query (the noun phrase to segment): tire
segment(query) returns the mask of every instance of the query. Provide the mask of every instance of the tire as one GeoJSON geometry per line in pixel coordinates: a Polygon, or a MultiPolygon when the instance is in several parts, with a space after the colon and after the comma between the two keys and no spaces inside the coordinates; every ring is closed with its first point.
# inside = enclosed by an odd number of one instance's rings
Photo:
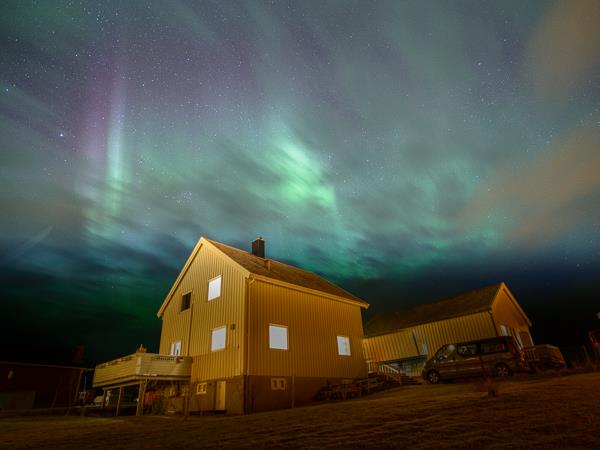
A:
{"type": "Polygon", "coordinates": [[[434,370],[432,370],[427,373],[427,381],[431,384],[436,384],[440,383],[441,379],[441,378],[438,372],[434,370]]]}
{"type": "Polygon", "coordinates": [[[507,364],[502,363],[500,363],[494,366],[494,376],[496,377],[503,378],[507,377],[511,375],[511,371],[507,364]]]}

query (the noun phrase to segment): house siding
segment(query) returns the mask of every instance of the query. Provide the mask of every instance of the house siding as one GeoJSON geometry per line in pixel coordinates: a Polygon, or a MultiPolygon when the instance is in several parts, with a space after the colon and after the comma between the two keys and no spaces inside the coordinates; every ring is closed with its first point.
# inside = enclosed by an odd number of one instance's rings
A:
{"type": "Polygon", "coordinates": [[[243,366],[245,277],[242,271],[217,250],[208,245],[202,245],[173,293],[170,302],[164,310],[160,349],[160,353],[169,355],[171,342],[182,340],[182,355],[193,357],[191,381],[196,381],[237,376],[242,374],[243,366]],[[211,339],[212,329],[227,326],[226,349],[211,352],[211,339]],[[220,274],[222,277],[220,297],[211,301],[207,301],[209,281],[220,274]],[[180,311],[182,295],[191,291],[191,307],[185,311],[180,311]]]}
{"type": "Polygon", "coordinates": [[[519,343],[525,346],[532,345],[533,341],[531,337],[529,321],[521,313],[513,301],[512,297],[504,287],[500,291],[492,306],[492,312],[497,330],[498,334],[502,334],[501,325],[507,327],[510,335],[515,337],[519,343]],[[524,339],[523,332],[528,336],[524,339]]]}
{"type": "Polygon", "coordinates": [[[380,362],[391,361],[421,356],[432,356],[443,344],[492,337],[497,335],[495,326],[489,312],[483,312],[455,318],[418,325],[389,333],[371,337],[366,337],[363,341],[365,356],[369,362],[380,362]],[[427,352],[423,351],[423,343],[427,346],[427,352]]]}
{"type": "Polygon", "coordinates": [[[248,375],[257,376],[279,376],[347,378],[361,378],[366,376],[366,364],[364,358],[362,344],[363,331],[360,307],[293,289],[286,288],[259,280],[252,280],[249,284],[248,311],[248,330],[250,338],[248,344],[248,375]],[[288,350],[269,349],[269,324],[288,326],[288,350]],[[350,340],[351,356],[338,356],[337,335],[349,336],[350,340]]]}

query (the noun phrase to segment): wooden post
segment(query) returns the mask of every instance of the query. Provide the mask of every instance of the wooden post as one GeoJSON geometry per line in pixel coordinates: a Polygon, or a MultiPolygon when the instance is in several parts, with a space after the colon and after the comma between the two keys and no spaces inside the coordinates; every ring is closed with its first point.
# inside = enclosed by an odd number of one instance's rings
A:
{"type": "Polygon", "coordinates": [[[143,416],[144,401],[146,386],[147,380],[146,382],[145,380],[140,382],[138,393],[138,400],[136,412],[136,416],[143,416]]]}
{"type": "Polygon", "coordinates": [[[188,419],[189,415],[190,405],[190,396],[189,394],[184,397],[184,406],[183,404],[184,412],[183,410],[184,416],[184,421],[188,419]]]}
{"type": "Polygon", "coordinates": [[[106,405],[107,391],[107,389],[103,388],[102,401],[102,410],[104,410],[106,405]]]}
{"type": "Polygon", "coordinates": [[[291,408],[293,409],[295,406],[295,375],[292,375],[292,379],[291,394],[291,408]]]}
{"type": "MultiPolygon", "coordinates": [[[[69,393],[69,403],[66,414],[68,416],[73,406],[75,406],[77,402],[79,393],[79,388],[81,384],[81,381],[84,369],[80,369],[76,384],[75,386],[74,393],[72,392],[69,393]]],[[[82,405],[82,410],[83,408],[83,403],[82,405]]]]}
{"type": "Polygon", "coordinates": [[[591,359],[586,347],[585,348],[585,344],[584,346],[582,346],[583,353],[585,357],[585,366],[589,366],[591,363],[591,359]]]}
{"type": "Polygon", "coordinates": [[[119,386],[119,391],[116,409],[115,416],[118,416],[120,411],[120,408],[122,400],[123,394],[123,386],[119,386]]]}
{"type": "Polygon", "coordinates": [[[81,410],[81,416],[83,417],[85,414],[86,410],[87,390],[87,371],[86,371],[83,378],[84,383],[83,384],[83,396],[81,410]]]}

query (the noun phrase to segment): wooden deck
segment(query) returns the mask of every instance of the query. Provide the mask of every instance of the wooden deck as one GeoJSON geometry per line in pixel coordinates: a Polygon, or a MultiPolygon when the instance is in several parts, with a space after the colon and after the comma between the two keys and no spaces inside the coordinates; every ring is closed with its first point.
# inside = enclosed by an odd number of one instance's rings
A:
{"type": "Polygon", "coordinates": [[[93,383],[93,387],[101,387],[118,386],[128,384],[133,384],[143,380],[161,380],[184,381],[189,380],[191,372],[192,361],[192,357],[173,356],[150,353],[142,353],[140,352],[97,365],[94,374],[93,383]]]}

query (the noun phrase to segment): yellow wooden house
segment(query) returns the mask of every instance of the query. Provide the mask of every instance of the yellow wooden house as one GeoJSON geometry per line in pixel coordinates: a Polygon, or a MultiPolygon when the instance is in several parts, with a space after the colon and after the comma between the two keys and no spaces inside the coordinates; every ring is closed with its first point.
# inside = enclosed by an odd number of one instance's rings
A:
{"type": "Polygon", "coordinates": [[[232,413],[240,413],[290,407],[310,401],[322,386],[367,376],[367,369],[363,353],[361,309],[369,307],[367,303],[313,273],[265,257],[262,237],[252,243],[252,253],[204,238],[199,240],[167,295],[157,315],[163,320],[159,354],[192,357],[189,397],[189,411],[222,410],[232,413]]]}
{"type": "Polygon", "coordinates": [[[530,333],[531,322],[504,282],[469,292],[444,300],[393,313],[378,315],[366,323],[363,345],[369,367],[376,367],[382,364],[391,365],[403,373],[410,375],[419,375],[422,367],[426,360],[445,344],[505,335],[513,336],[520,347],[527,347],[534,344],[530,333]]]}

